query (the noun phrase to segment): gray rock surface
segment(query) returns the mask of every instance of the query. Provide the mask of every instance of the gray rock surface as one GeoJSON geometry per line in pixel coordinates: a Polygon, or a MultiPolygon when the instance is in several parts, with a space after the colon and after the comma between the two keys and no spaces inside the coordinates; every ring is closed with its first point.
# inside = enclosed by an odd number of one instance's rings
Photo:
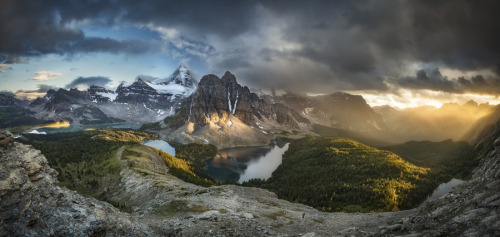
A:
{"type": "Polygon", "coordinates": [[[2,145],[0,150],[0,236],[130,236],[148,236],[153,235],[170,236],[175,235],[174,230],[167,226],[142,221],[128,214],[122,213],[108,203],[98,201],[92,198],[85,198],[75,192],[57,186],[58,182],[56,178],[57,172],[48,166],[46,158],[38,151],[29,146],[12,142],[11,137],[0,130],[0,141],[2,145]]]}
{"type": "Polygon", "coordinates": [[[251,93],[248,87],[239,85],[234,74],[227,72],[220,78],[212,74],[203,76],[198,85],[198,87],[191,97],[186,100],[181,108],[181,116],[173,124],[174,129],[180,127],[188,121],[191,121],[201,126],[205,126],[211,121],[216,124],[221,120],[228,120],[230,114],[233,115],[243,122],[250,125],[257,119],[261,120],[264,118],[275,120],[283,125],[294,128],[298,128],[297,122],[309,123],[309,121],[296,112],[283,105],[269,104],[255,93],[251,93]]]}

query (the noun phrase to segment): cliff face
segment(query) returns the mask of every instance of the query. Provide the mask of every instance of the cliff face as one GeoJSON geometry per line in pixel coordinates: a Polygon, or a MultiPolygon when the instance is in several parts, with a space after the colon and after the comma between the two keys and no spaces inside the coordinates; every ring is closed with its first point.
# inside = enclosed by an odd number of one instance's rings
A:
{"type": "Polygon", "coordinates": [[[222,78],[212,74],[206,75],[202,78],[195,93],[183,103],[180,115],[174,123],[176,128],[189,121],[204,127],[210,122],[217,124],[220,120],[225,122],[230,119],[230,115],[235,117],[244,123],[250,125],[259,120],[267,119],[276,121],[285,126],[294,128],[298,128],[298,122],[305,123],[309,123],[309,121],[293,110],[281,104],[269,104],[254,93],[251,93],[248,87],[238,84],[234,75],[227,71],[222,78]]]}
{"type": "Polygon", "coordinates": [[[236,82],[236,77],[227,71],[221,79],[216,76],[211,74],[203,77],[200,82],[197,90],[194,94],[190,103],[189,111],[185,111],[192,119],[192,121],[204,127],[210,121],[216,123],[220,120],[227,120],[230,113],[242,121],[248,124],[254,120],[253,114],[258,117],[269,115],[271,106],[269,106],[255,94],[250,92],[247,86],[243,87],[236,82]]]}
{"type": "Polygon", "coordinates": [[[212,74],[206,75],[201,79],[195,92],[183,101],[179,112],[175,115],[165,119],[166,129],[160,134],[162,139],[184,143],[196,142],[209,143],[213,144],[220,148],[239,146],[248,146],[265,145],[278,134],[289,131],[301,131],[308,134],[309,120],[303,117],[296,111],[282,104],[270,102],[260,98],[257,94],[250,92],[249,88],[238,84],[234,75],[227,71],[222,78],[212,74]]]}
{"type": "Polygon", "coordinates": [[[47,236],[51,235],[64,236],[94,236],[113,235],[117,236],[174,235],[173,229],[163,226],[150,226],[141,222],[135,218],[120,212],[109,204],[90,198],[84,198],[75,192],[57,186],[57,172],[48,166],[46,158],[38,151],[29,146],[12,142],[12,137],[0,130],[0,236],[47,236]]]}

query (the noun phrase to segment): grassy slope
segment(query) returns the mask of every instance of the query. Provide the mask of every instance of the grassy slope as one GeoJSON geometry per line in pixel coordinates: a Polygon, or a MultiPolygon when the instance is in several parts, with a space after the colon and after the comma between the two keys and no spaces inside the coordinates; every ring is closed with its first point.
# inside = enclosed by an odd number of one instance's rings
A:
{"type": "Polygon", "coordinates": [[[280,198],[309,205],[324,211],[343,211],[352,212],[387,211],[413,207],[426,197],[418,192],[424,186],[430,185],[426,179],[428,170],[408,163],[394,153],[373,148],[349,139],[339,138],[306,137],[291,143],[288,151],[284,154],[283,162],[267,181],[254,180],[244,185],[259,186],[277,193],[280,198]]]}
{"type": "MultiPolygon", "coordinates": [[[[41,151],[46,157],[50,166],[59,172],[58,179],[61,185],[76,191],[84,195],[107,201],[116,206],[126,211],[130,208],[124,204],[128,200],[116,200],[112,195],[118,186],[121,177],[119,172],[126,166],[144,175],[155,173],[152,156],[160,155],[170,169],[170,173],[186,181],[205,186],[214,184],[211,180],[201,178],[195,174],[192,162],[177,158],[150,147],[139,144],[144,139],[155,139],[155,136],[147,133],[130,130],[94,130],[69,133],[60,133],[44,135],[26,134],[28,140],[22,142],[30,144],[41,151]],[[120,162],[118,156],[127,163],[120,162]]],[[[190,156],[189,152],[185,155],[190,156]]]]}

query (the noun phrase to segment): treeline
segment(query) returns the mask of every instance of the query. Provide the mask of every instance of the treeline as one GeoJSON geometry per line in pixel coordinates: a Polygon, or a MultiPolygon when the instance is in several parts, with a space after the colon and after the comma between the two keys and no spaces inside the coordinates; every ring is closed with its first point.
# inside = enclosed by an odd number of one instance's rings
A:
{"type": "Polygon", "coordinates": [[[190,143],[192,144],[178,145],[175,147],[175,151],[176,157],[190,162],[193,171],[196,175],[204,180],[210,181],[210,184],[214,184],[215,180],[205,172],[206,168],[207,168],[206,161],[215,157],[218,153],[218,148],[214,145],[210,144],[190,143]]]}
{"type": "Polygon", "coordinates": [[[146,123],[142,124],[140,128],[138,129],[142,131],[149,130],[161,130],[161,126],[159,122],[154,122],[156,123],[146,123]]]}
{"type": "Polygon", "coordinates": [[[419,141],[411,141],[403,144],[385,147],[381,148],[395,153],[411,163],[423,167],[430,168],[430,174],[441,183],[451,180],[452,178],[467,179],[471,177],[473,169],[478,166],[481,157],[477,156],[473,146],[464,141],[456,142],[450,140],[446,140],[441,142],[419,141]]]}
{"type": "Polygon", "coordinates": [[[289,147],[288,151],[284,154],[282,163],[267,181],[259,180],[251,180],[242,185],[249,186],[262,187],[274,192],[281,198],[291,201],[309,205],[323,211],[367,212],[378,211],[390,211],[415,207],[430,194],[426,189],[436,183],[429,179],[428,173],[429,169],[416,166],[407,162],[394,153],[370,147],[349,139],[339,138],[306,137],[292,142],[289,147]]]}
{"type": "Polygon", "coordinates": [[[127,131],[109,130],[95,130],[93,131],[84,131],[68,133],[59,133],[43,135],[29,134],[23,134],[28,140],[22,142],[33,145],[35,149],[40,149],[50,163],[48,164],[59,173],[58,178],[60,185],[67,187],[87,196],[99,197],[103,198],[104,187],[112,187],[117,184],[120,178],[119,173],[121,169],[116,156],[117,149],[124,145],[133,143],[134,144],[138,143],[142,137],[150,137],[150,135],[145,133],[139,133],[131,130],[127,131]],[[103,185],[104,179],[107,183],[103,185]]]}
{"type": "Polygon", "coordinates": [[[197,174],[194,163],[191,161],[189,161],[172,156],[162,151],[152,147],[149,147],[154,151],[165,161],[170,170],[170,173],[179,178],[187,182],[193,183],[199,185],[207,187],[215,184],[212,178],[206,175],[203,171],[197,174]]]}

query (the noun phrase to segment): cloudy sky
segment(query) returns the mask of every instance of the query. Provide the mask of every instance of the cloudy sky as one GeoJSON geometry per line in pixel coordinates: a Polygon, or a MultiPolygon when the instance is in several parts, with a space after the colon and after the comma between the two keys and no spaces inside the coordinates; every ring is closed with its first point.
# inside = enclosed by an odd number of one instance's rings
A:
{"type": "Polygon", "coordinates": [[[255,88],[275,87],[303,93],[322,94],[343,91],[363,95],[371,105],[388,104],[401,107],[429,104],[438,106],[444,102],[464,102],[471,99],[481,102],[500,103],[500,26],[497,15],[500,1],[337,1],[329,0],[279,1],[138,1],[134,0],[126,1],[43,1],[1,0],[0,5],[0,91],[10,91],[22,96],[42,95],[46,90],[55,87],[69,88],[94,84],[114,88],[122,81],[133,81],[137,75],[168,76],[180,62],[186,62],[201,75],[211,73],[222,76],[225,71],[231,71],[242,84],[255,88]]]}

